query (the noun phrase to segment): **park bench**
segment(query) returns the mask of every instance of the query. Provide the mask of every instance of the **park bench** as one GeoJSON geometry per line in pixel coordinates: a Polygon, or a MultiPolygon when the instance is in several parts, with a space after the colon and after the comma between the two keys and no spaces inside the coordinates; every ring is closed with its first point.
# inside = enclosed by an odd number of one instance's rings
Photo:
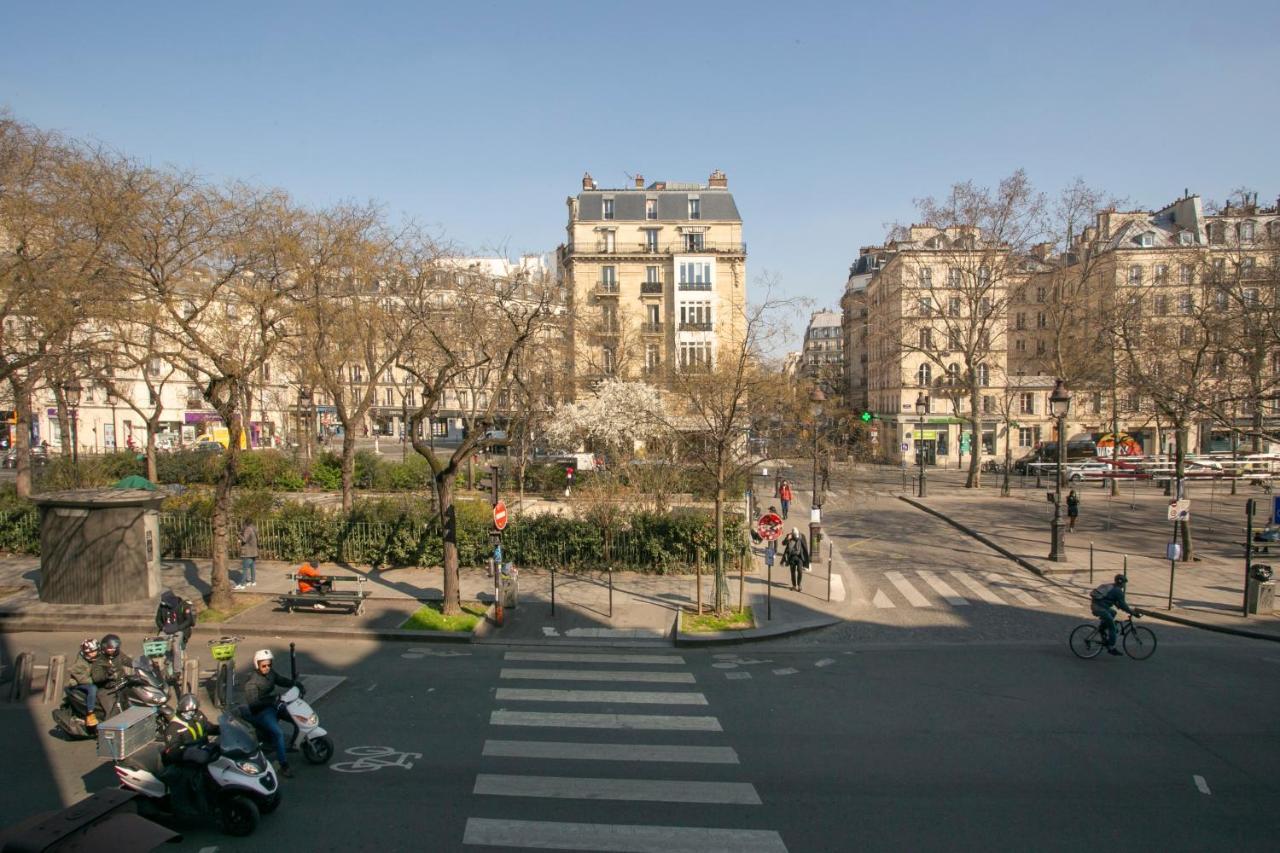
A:
{"type": "Polygon", "coordinates": [[[357,585],[367,583],[367,578],[356,576],[326,575],[306,575],[300,576],[292,573],[285,576],[289,579],[296,581],[300,579],[307,583],[318,587],[325,583],[331,584],[328,590],[316,589],[306,592],[296,590],[280,595],[279,602],[286,612],[298,609],[327,610],[331,608],[337,610],[344,610],[357,616],[363,612],[364,602],[371,595],[368,591],[357,589],[339,589],[335,586],[339,583],[354,581],[357,585]]]}

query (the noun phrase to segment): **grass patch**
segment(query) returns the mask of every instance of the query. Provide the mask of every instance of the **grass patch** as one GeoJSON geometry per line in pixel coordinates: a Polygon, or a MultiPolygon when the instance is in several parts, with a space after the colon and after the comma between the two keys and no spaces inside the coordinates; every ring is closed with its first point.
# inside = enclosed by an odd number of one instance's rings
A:
{"type": "Polygon", "coordinates": [[[731,611],[724,615],[718,615],[714,613],[707,613],[699,615],[688,611],[681,611],[681,622],[680,631],[687,633],[708,633],[726,631],[743,630],[755,627],[752,607],[747,607],[740,611],[731,611]]]}
{"type": "Polygon", "coordinates": [[[461,601],[462,613],[458,615],[445,617],[442,613],[443,602],[429,602],[412,614],[399,628],[407,630],[472,632],[487,610],[486,605],[478,601],[461,601]]]}
{"type": "Polygon", "coordinates": [[[196,618],[198,624],[203,623],[213,623],[224,622],[245,611],[260,604],[269,597],[265,596],[237,594],[233,598],[233,606],[228,610],[224,611],[206,607],[198,611],[196,618]]]}

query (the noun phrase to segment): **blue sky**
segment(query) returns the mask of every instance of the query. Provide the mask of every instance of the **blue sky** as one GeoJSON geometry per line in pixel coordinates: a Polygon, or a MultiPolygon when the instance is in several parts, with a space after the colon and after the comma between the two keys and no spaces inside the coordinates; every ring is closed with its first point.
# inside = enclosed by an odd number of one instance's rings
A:
{"type": "Polygon", "coordinates": [[[1217,200],[1244,184],[1269,201],[1280,194],[1280,98],[1276,97],[1280,3],[953,3],[546,2],[25,3],[10,5],[0,35],[0,102],[22,120],[100,141],[150,162],[282,187],[308,204],[367,198],[435,227],[470,250],[549,251],[564,238],[565,202],[587,170],[604,186],[621,186],[637,171],[648,180],[704,181],[713,168],[725,169],[744,219],[751,279],[771,272],[785,294],[835,306],[857,247],[882,240],[887,222],[911,220],[914,200],[965,179],[991,184],[1020,166],[1046,191],[1079,177],[1141,207],[1159,206],[1186,188],[1217,200]]]}

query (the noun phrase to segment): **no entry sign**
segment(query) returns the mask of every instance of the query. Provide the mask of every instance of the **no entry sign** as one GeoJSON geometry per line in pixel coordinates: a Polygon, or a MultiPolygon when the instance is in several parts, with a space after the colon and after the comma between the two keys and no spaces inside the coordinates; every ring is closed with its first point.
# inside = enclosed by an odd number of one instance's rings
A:
{"type": "Polygon", "coordinates": [[[495,528],[500,531],[504,529],[507,523],[507,511],[504,502],[500,500],[493,508],[493,519],[495,528]]]}
{"type": "Polygon", "coordinates": [[[766,513],[757,521],[757,531],[761,538],[768,541],[777,540],[781,535],[783,525],[783,521],[781,517],[775,513],[766,513]]]}

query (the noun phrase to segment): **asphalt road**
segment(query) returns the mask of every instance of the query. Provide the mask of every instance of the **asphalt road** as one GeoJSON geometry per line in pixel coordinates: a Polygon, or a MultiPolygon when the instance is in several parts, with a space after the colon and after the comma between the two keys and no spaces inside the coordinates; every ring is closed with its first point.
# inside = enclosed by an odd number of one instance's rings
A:
{"type": "MultiPolygon", "coordinates": [[[[181,850],[277,850],[505,850],[537,838],[544,849],[838,850],[1076,849],[1098,844],[1169,850],[1273,850],[1280,821],[1274,810],[1280,744],[1270,711],[1280,698],[1280,650],[1267,643],[1225,638],[1155,624],[1162,644],[1151,660],[1075,660],[1066,649],[1064,632],[1041,633],[1038,614],[1023,633],[999,642],[968,642],[921,627],[872,644],[830,633],[721,651],[466,647],[306,641],[299,651],[303,670],[345,675],[348,679],[316,705],[340,750],[331,767],[300,766],[284,785],[285,803],[250,840],[231,840],[204,826],[189,827],[181,850]],[[345,751],[378,746],[392,751],[371,761],[345,751]],[[633,846],[609,847],[620,836],[633,846]]],[[[47,711],[0,706],[6,785],[0,787],[0,824],[110,783],[109,766],[93,758],[91,744],[59,742],[48,734],[47,711]]],[[[60,650],[74,644],[71,635],[0,635],[9,649],[60,650]]]]}

